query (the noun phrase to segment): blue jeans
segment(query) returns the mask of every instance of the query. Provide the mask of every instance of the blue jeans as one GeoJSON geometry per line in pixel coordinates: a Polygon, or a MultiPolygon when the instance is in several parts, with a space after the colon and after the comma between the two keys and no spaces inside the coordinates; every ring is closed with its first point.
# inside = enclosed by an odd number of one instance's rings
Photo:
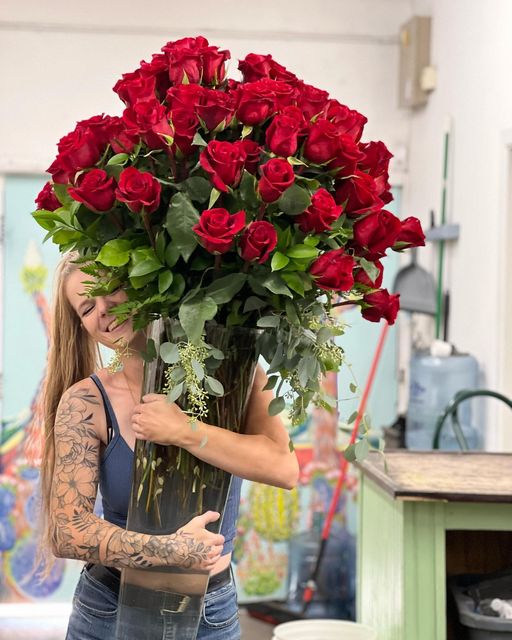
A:
{"type": "MultiPolygon", "coordinates": [[[[72,611],[65,640],[114,640],[116,629],[116,619],[118,607],[118,595],[96,580],[83,569],[74,594],[72,611]]],[[[197,636],[197,640],[239,640],[241,636],[239,621],[236,588],[232,578],[230,583],[207,593],[205,597],[197,636]]],[[[132,619],[127,621],[122,632],[122,640],[144,640],[149,624],[144,620],[143,611],[134,612],[132,619]]],[[[156,621],[151,619],[150,624],[153,629],[158,625],[159,640],[187,640],[182,636],[176,639],[174,631],[168,620],[163,617],[156,621]]],[[[156,637],[152,631],[151,639],[156,637]]]]}

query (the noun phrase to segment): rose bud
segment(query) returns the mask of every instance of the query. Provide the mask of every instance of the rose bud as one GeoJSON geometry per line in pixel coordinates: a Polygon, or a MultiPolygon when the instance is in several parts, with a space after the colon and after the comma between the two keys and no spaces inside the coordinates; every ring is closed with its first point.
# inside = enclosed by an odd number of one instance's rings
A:
{"type": "Polygon", "coordinates": [[[272,55],[262,55],[249,53],[244,60],[239,61],[238,69],[242,72],[245,83],[250,83],[263,78],[268,78],[281,81],[293,83],[297,81],[296,76],[282,65],[273,60],[272,55]]]}
{"type": "Polygon", "coordinates": [[[354,286],[354,281],[353,270],[355,266],[355,261],[350,255],[346,254],[343,248],[335,250],[327,251],[314,260],[308,272],[314,277],[316,285],[320,288],[325,290],[342,291],[348,291],[354,286]]]}
{"type": "Polygon", "coordinates": [[[393,246],[396,242],[401,232],[402,224],[398,218],[386,210],[379,211],[356,221],[353,228],[353,242],[358,253],[362,251],[372,259],[384,257],[386,249],[393,246]]]}
{"type": "Polygon", "coordinates": [[[411,247],[425,246],[425,236],[419,220],[415,217],[409,217],[401,222],[401,230],[396,240],[397,243],[407,243],[404,245],[399,245],[399,248],[404,248],[404,246],[411,247]]]}
{"type": "Polygon", "coordinates": [[[285,190],[289,188],[294,182],[295,176],[293,168],[286,159],[275,158],[268,161],[260,168],[262,175],[258,183],[257,189],[260,196],[263,201],[268,203],[277,201],[285,190]]]}
{"type": "Polygon", "coordinates": [[[338,219],[342,212],[342,206],[336,204],[331,194],[326,190],[322,188],[316,191],[312,197],[310,206],[301,214],[296,219],[300,229],[305,233],[321,233],[325,231],[330,230],[332,223],[338,219]]]}
{"type": "Polygon", "coordinates": [[[172,149],[175,153],[177,148],[185,156],[189,156],[195,149],[193,144],[193,139],[199,126],[199,122],[194,112],[187,109],[177,108],[170,111],[170,118],[174,131],[174,143],[172,149]]]}
{"type": "Polygon", "coordinates": [[[123,74],[122,78],[114,85],[113,90],[127,106],[132,105],[139,101],[143,101],[155,97],[156,80],[154,76],[141,73],[141,69],[134,72],[123,74]]]}
{"type": "Polygon", "coordinates": [[[377,289],[381,287],[383,279],[383,273],[384,269],[382,264],[380,260],[376,260],[372,263],[378,268],[378,274],[375,280],[373,282],[364,269],[360,267],[355,270],[354,275],[355,283],[361,284],[368,287],[373,289],[377,289]]]}
{"type": "Polygon", "coordinates": [[[242,174],[246,157],[245,151],[239,140],[233,143],[214,140],[209,142],[207,146],[200,155],[200,163],[202,168],[208,173],[215,188],[222,192],[228,192],[230,187],[235,187],[239,184],[242,174]]]}
{"type": "Polygon", "coordinates": [[[362,310],[362,316],[367,320],[374,322],[378,322],[384,317],[389,325],[393,325],[396,319],[399,308],[399,294],[394,295],[390,295],[386,289],[382,289],[372,293],[366,294],[363,298],[364,303],[370,306],[362,310]]]}
{"type": "Polygon", "coordinates": [[[224,80],[226,71],[225,66],[225,61],[230,59],[230,52],[227,50],[219,50],[219,48],[215,46],[209,46],[202,51],[202,61],[203,65],[202,82],[209,85],[215,85],[219,84],[224,80]]]}
{"type": "Polygon", "coordinates": [[[246,219],[245,211],[242,210],[234,214],[230,214],[225,208],[215,208],[202,212],[199,222],[193,228],[194,232],[200,237],[202,246],[211,253],[222,254],[230,250],[234,242],[235,236],[244,228],[246,219]]]}
{"type": "Polygon", "coordinates": [[[273,119],[266,132],[266,141],[267,145],[272,152],[277,155],[287,157],[295,154],[298,146],[298,138],[301,128],[301,124],[299,120],[285,115],[276,115],[273,119]]]}
{"type": "Polygon", "coordinates": [[[54,211],[62,206],[60,202],[57,198],[52,187],[51,182],[47,182],[36,198],[35,201],[38,210],[54,211]]]}
{"type": "Polygon", "coordinates": [[[235,105],[235,99],[233,95],[217,90],[204,88],[197,105],[197,114],[205,124],[208,130],[212,131],[222,123],[224,123],[224,127],[228,125],[234,115],[235,105]]]}
{"type": "Polygon", "coordinates": [[[350,109],[346,106],[341,104],[335,99],[330,99],[324,109],[324,117],[334,124],[339,134],[347,134],[351,136],[355,142],[359,142],[365,125],[368,119],[358,112],[350,109]]]}
{"type": "Polygon", "coordinates": [[[69,195],[74,199],[84,204],[89,209],[98,213],[109,211],[113,206],[116,198],[114,181],[103,169],[92,169],[92,170],[79,176],[76,187],[68,189],[69,195]]]}
{"type": "Polygon", "coordinates": [[[262,123],[271,115],[275,112],[276,92],[276,83],[266,78],[255,82],[240,85],[238,92],[238,104],[236,114],[237,119],[242,123],[248,126],[254,126],[262,123]]]}
{"type": "Polygon", "coordinates": [[[127,107],[123,113],[123,121],[125,125],[128,136],[133,137],[140,136],[150,149],[168,148],[168,143],[163,136],[173,137],[173,130],[169,123],[165,108],[155,99],[151,99],[142,102],[138,102],[131,107],[127,107]]]}
{"type": "Polygon", "coordinates": [[[344,212],[350,217],[355,217],[367,213],[379,211],[383,206],[383,201],[378,197],[377,186],[375,180],[372,176],[356,169],[352,177],[336,183],[335,198],[336,202],[344,205],[344,212]]]}
{"type": "Polygon", "coordinates": [[[255,221],[250,224],[245,231],[240,241],[240,254],[243,259],[250,262],[256,261],[260,264],[264,263],[268,258],[271,251],[275,248],[278,239],[276,230],[272,224],[266,221],[255,221]]]}
{"type": "Polygon", "coordinates": [[[311,85],[306,84],[301,81],[296,85],[299,91],[298,107],[300,107],[308,121],[322,112],[327,103],[329,96],[328,92],[319,89],[311,85]]]}
{"type": "Polygon", "coordinates": [[[158,207],[160,202],[161,186],[159,182],[152,174],[140,171],[134,167],[128,167],[121,172],[116,192],[116,196],[119,201],[126,203],[130,211],[136,213],[140,213],[143,209],[145,213],[153,213],[158,207]]]}

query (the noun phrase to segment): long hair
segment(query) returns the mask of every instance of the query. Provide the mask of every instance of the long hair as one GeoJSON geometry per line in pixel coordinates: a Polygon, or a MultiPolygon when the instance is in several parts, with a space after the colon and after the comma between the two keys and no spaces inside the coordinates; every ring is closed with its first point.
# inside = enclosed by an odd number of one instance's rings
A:
{"type": "Polygon", "coordinates": [[[43,577],[48,574],[53,562],[54,527],[55,523],[51,506],[51,498],[55,461],[55,445],[54,428],[57,409],[62,396],[69,387],[92,374],[98,366],[98,347],[96,343],[82,327],[79,317],[69,301],[65,290],[66,282],[69,275],[81,267],[76,262],[79,256],[77,252],[68,252],[62,259],[57,268],[55,276],[50,332],[50,342],[43,399],[44,407],[44,444],[40,472],[40,490],[41,494],[40,515],[40,557],[45,561],[46,567],[43,577]]]}

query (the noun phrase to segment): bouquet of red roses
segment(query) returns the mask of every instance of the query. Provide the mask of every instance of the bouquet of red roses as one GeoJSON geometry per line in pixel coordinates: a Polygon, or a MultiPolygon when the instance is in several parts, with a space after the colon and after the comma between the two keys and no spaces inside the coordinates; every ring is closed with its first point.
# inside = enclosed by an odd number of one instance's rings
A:
{"type": "MultiPolygon", "coordinates": [[[[178,317],[188,344],[201,344],[205,322],[266,328],[259,337],[259,350],[269,363],[270,388],[281,379],[270,411],[279,412],[286,402],[280,391],[285,379],[295,392],[292,415],[299,422],[310,400],[330,404],[320,393],[320,374],[340,367],[344,353],[332,340],[344,330],[330,314],[334,304],[359,304],[366,320],[394,322],[399,306],[398,297],[381,288],[383,269],[381,261],[387,252],[425,244],[419,220],[411,217],[401,221],[384,208],[392,198],[388,181],[389,152],[383,142],[361,142],[366,118],[312,85],[306,84],[268,55],[250,54],[238,64],[242,80],[226,79],[225,64],[230,52],[211,46],[203,36],[170,42],[135,71],[124,75],[113,87],[125,106],[122,116],[100,115],[78,122],[76,128],[58,142],[58,154],[48,170],[52,177],[39,195],[33,216],[62,251],[77,249],[92,279],[90,295],[99,295],[124,285],[129,301],[116,309],[121,320],[131,315],[139,328],[146,325],[153,313],[178,317]]],[[[205,384],[208,393],[220,393],[213,377],[201,375],[205,359],[176,388],[174,395],[205,384]]]]}

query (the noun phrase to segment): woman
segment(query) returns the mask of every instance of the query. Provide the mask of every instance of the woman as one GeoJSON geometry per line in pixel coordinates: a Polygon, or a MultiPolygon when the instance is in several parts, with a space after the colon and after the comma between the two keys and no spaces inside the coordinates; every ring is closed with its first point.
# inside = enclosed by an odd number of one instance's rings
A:
{"type": "Polygon", "coordinates": [[[41,475],[46,542],[56,556],[86,561],[76,590],[67,640],[103,640],[114,636],[119,585],[119,570],[175,565],[211,572],[198,638],[231,640],[240,637],[235,590],[230,570],[230,563],[238,505],[241,477],[290,489],[298,480],[298,465],[295,455],[289,451],[288,436],[280,418],[267,415],[272,392],[261,390],[267,381],[263,370],[258,367],[249,402],[244,435],[200,422],[197,429],[190,429],[187,415],[162,395],[150,394],[139,403],[144,364],[138,353],[144,346],[144,335],[134,331],[130,320],[119,325],[110,309],[127,299],[124,290],[119,290],[106,297],[87,297],[84,281],[87,277],[73,261],[77,257],[70,253],[61,261],[57,276],[45,399],[46,442],[41,475]],[[208,512],[192,520],[172,535],[147,535],[125,530],[135,438],[184,447],[198,457],[235,475],[220,535],[206,530],[206,525],[218,519],[219,513],[208,512]],[[121,369],[114,374],[103,368],[94,375],[98,343],[111,348],[120,343],[128,345],[121,369]],[[93,513],[99,483],[103,500],[104,520],[93,513]]]}

